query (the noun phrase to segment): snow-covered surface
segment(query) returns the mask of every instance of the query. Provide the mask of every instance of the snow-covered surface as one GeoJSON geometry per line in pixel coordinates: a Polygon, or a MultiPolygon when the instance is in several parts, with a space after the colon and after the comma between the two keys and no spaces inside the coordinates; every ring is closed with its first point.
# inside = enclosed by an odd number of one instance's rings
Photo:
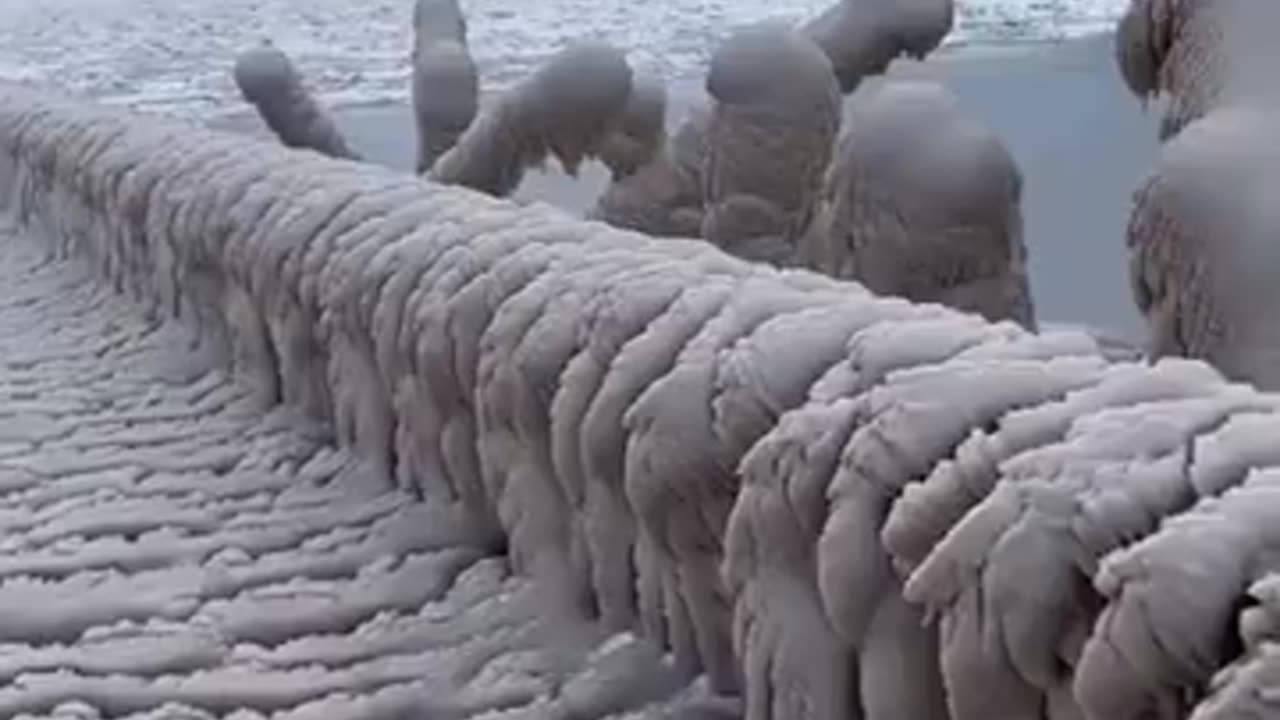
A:
{"type": "Polygon", "coordinates": [[[0,228],[0,543],[0,717],[165,720],[459,718],[502,709],[523,717],[598,716],[647,706],[653,712],[700,701],[698,685],[666,703],[673,690],[656,655],[625,635],[610,640],[579,626],[554,623],[527,581],[510,576],[502,559],[439,543],[426,506],[399,494],[369,494],[366,466],[331,445],[327,432],[286,411],[258,414],[247,405],[247,392],[183,349],[191,338],[173,323],[156,326],[78,261],[45,262],[45,247],[0,228]]]}
{"type": "MultiPolygon", "coordinates": [[[[228,71],[237,52],[267,37],[287,51],[329,104],[405,101],[408,92],[411,0],[4,0],[0,25],[0,79],[52,83],[72,92],[150,110],[173,113],[205,113],[239,103],[228,71]]],[[[799,19],[818,13],[830,0],[794,0],[783,4],[767,0],[462,0],[470,21],[474,52],[487,88],[505,86],[573,38],[603,38],[631,51],[633,61],[673,78],[699,72],[716,41],[736,24],[776,16],[799,19]]],[[[948,41],[965,44],[1054,39],[1107,30],[1124,0],[958,0],[958,26],[948,41]]]]}
{"type": "MultiPolygon", "coordinates": [[[[1213,671],[1280,637],[1266,609],[1246,606],[1246,594],[1271,608],[1280,546],[1280,397],[1230,383],[1198,360],[1110,363],[1088,333],[1030,333],[935,306],[885,299],[822,276],[743,263],[694,241],[650,239],[363,165],[0,86],[0,195],[50,247],[76,252],[121,287],[182,318],[161,328],[70,261],[37,267],[32,245],[0,237],[0,643],[0,718],[45,714],[72,699],[102,708],[98,717],[254,720],[273,709],[273,719],[456,717],[501,704],[494,717],[599,717],[672,692],[657,654],[564,616],[594,599],[604,626],[664,640],[690,678],[702,667],[715,688],[742,678],[750,718],[799,720],[853,717],[855,697],[878,720],[917,702],[913,718],[939,718],[943,671],[954,720],[986,720],[1002,712],[1059,717],[1149,717],[1198,699],[1213,671]],[[486,520],[502,533],[515,580],[458,543],[486,520]],[[331,448],[329,436],[283,410],[257,409],[278,395],[326,416],[366,463],[331,448]],[[938,638],[909,601],[933,607],[951,630],[938,638]],[[422,491],[420,504],[389,491],[393,461],[402,486],[422,491]],[[242,383],[228,382],[205,362],[232,363],[242,383]],[[178,328],[203,328],[196,348],[178,328]],[[161,710],[199,704],[207,714],[161,710]]],[[[1241,666],[1239,690],[1264,699],[1266,656],[1241,666]]],[[[69,703],[61,717],[95,717],[69,703]]]]}

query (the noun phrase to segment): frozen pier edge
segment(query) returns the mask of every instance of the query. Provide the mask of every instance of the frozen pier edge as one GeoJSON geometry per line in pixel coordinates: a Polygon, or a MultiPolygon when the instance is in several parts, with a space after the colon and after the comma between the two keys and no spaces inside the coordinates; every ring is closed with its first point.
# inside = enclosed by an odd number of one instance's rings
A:
{"type": "Polygon", "coordinates": [[[1228,383],[1203,363],[1115,363],[1084,332],[1028,333],[943,309],[876,297],[853,284],[741,262],[693,240],[657,240],[364,165],[0,86],[0,276],[0,717],[303,719],[688,717],[813,718],[1232,718],[1277,711],[1280,542],[1280,398],[1228,383]]]}

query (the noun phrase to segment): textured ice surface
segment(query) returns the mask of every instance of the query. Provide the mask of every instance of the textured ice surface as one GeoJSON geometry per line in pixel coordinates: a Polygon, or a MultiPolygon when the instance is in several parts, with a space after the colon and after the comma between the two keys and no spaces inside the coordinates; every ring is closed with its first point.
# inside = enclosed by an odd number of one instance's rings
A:
{"type": "Polygon", "coordinates": [[[367,467],[333,445],[326,430],[287,410],[254,413],[248,392],[184,348],[191,338],[179,325],[145,322],[142,311],[95,279],[83,260],[49,262],[46,247],[0,228],[0,238],[0,498],[0,717],[202,719],[214,717],[371,720],[405,717],[464,717],[500,710],[543,717],[600,709],[600,715],[645,707],[676,689],[662,660],[630,639],[553,624],[527,581],[512,577],[501,559],[440,542],[427,506],[399,493],[371,496],[359,490],[367,467]],[[191,381],[176,381],[164,371],[177,364],[191,371],[191,381]]]}
{"type": "Polygon", "coordinates": [[[685,713],[713,690],[738,689],[753,720],[941,719],[945,687],[952,720],[1042,716],[1102,720],[1185,716],[1219,669],[1242,660],[1236,689],[1270,684],[1266,657],[1241,656],[1273,640],[1274,574],[1280,571],[1279,397],[1232,385],[1200,361],[1114,364],[1095,337],[1072,329],[1036,335],[933,305],[914,305],[823,276],[741,262],[699,241],[653,238],[365,165],[0,85],[0,201],[25,228],[0,239],[0,717],[366,719],[417,717],[601,717],[632,709],[685,713]],[[71,258],[43,263],[37,249],[71,258]]]}
{"type": "MultiPolygon", "coordinates": [[[[228,70],[237,52],[267,36],[294,59],[326,105],[408,99],[411,0],[3,0],[4,23],[0,23],[0,79],[53,83],[72,91],[149,110],[196,114],[239,104],[228,70]]],[[[504,87],[529,72],[568,41],[589,36],[633,51],[632,60],[667,77],[700,76],[710,53],[732,26],[776,16],[798,19],[818,14],[830,0],[797,0],[783,4],[764,0],[464,0],[472,49],[486,87],[504,87]]],[[[948,42],[979,43],[1057,38],[1106,30],[1124,7],[1124,0],[962,0],[957,3],[957,27],[948,42]]]]}

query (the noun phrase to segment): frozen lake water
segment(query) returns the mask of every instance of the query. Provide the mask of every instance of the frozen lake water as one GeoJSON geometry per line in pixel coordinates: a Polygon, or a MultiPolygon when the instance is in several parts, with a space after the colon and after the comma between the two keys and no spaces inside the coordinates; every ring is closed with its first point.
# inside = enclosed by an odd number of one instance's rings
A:
{"type": "MultiPolygon", "coordinates": [[[[0,24],[0,79],[54,83],[78,94],[174,114],[204,115],[240,103],[227,72],[235,53],[266,37],[290,53],[329,104],[343,105],[402,100],[407,94],[410,0],[4,0],[4,22],[0,24]]],[[[572,37],[602,38],[630,50],[633,61],[672,80],[698,73],[714,43],[733,25],[776,16],[797,19],[816,14],[832,0],[663,0],[659,3],[603,0],[461,0],[470,19],[473,48],[488,88],[504,86],[572,37]]],[[[957,27],[948,41],[953,44],[982,44],[1052,40],[1095,33],[1110,26],[1125,0],[957,0],[957,27]]]]}

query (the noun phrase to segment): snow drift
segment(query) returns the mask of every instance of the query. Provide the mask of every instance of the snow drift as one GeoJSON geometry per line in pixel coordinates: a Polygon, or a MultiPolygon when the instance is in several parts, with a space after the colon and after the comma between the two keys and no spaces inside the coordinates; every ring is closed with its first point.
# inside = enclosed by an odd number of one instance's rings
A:
{"type": "Polygon", "coordinates": [[[1238,717],[1275,678],[1276,534],[1277,398],[1229,382],[1200,362],[1116,363],[1088,332],[1035,333],[942,308],[874,296],[858,285],[737,260],[700,241],[653,238],[373,167],[9,88],[0,88],[0,203],[58,253],[81,253],[122,291],[198,330],[203,353],[230,366],[263,408],[282,401],[332,425],[338,437],[381,470],[366,476],[372,493],[395,486],[416,493],[476,548],[506,549],[513,567],[540,582],[562,608],[669,648],[685,678],[704,672],[721,693],[741,692],[750,718],[1177,717],[1214,690],[1199,717],[1238,717]]]}

